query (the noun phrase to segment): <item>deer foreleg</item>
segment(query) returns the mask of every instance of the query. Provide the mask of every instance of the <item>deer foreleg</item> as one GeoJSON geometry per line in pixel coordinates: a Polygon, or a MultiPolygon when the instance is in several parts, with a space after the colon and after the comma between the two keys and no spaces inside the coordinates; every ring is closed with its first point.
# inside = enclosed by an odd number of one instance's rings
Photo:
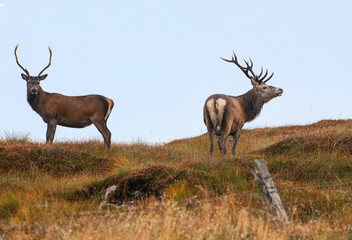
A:
{"type": "Polygon", "coordinates": [[[46,139],[46,143],[48,143],[52,144],[53,142],[54,137],[56,130],[57,122],[49,122],[47,125],[46,139]]]}

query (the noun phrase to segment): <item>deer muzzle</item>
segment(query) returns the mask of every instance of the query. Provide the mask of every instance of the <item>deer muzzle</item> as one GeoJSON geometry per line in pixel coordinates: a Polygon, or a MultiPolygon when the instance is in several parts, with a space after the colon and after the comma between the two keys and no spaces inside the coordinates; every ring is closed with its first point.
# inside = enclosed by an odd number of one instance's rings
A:
{"type": "Polygon", "coordinates": [[[279,88],[278,88],[277,92],[277,96],[281,96],[283,93],[283,89],[279,88]]]}

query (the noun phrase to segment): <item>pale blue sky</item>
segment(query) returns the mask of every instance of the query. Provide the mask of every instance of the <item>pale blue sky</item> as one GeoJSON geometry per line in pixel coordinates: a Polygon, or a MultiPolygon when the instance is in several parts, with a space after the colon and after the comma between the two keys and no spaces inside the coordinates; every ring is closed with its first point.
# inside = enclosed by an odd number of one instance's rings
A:
{"type": "MultiPolygon", "coordinates": [[[[29,133],[31,138],[37,141],[45,141],[46,125],[37,113],[33,111],[26,101],[26,84],[19,75],[23,72],[16,64],[13,52],[16,44],[20,44],[18,55],[22,65],[35,75],[48,63],[48,45],[53,51],[52,66],[46,71],[48,78],[40,84],[45,91],[71,95],[100,94],[115,100],[115,106],[108,122],[114,142],[142,140],[152,142],[167,141],[180,138],[196,136],[207,131],[203,122],[202,110],[205,99],[213,93],[239,95],[251,89],[251,83],[237,67],[223,61],[219,57],[229,58],[234,49],[240,60],[252,57],[255,71],[259,72],[261,66],[275,72],[274,77],[267,83],[284,89],[284,94],[265,105],[260,116],[252,122],[245,124],[246,128],[310,123],[323,119],[343,119],[352,117],[351,96],[352,79],[350,75],[352,50],[352,1],[309,1],[305,0],[285,1],[209,1],[205,0],[151,1],[94,1],[0,0],[0,50],[1,88],[0,101],[2,109],[0,120],[0,137],[4,136],[6,131],[21,133],[29,133]]],[[[66,128],[58,126],[55,140],[75,140],[95,138],[103,139],[94,126],[81,129],[66,128]]]]}

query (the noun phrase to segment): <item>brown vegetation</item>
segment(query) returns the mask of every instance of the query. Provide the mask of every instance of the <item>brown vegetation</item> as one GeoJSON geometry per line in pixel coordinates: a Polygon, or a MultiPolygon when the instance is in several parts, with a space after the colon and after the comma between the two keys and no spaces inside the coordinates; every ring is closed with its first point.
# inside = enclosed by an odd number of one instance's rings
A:
{"type": "Polygon", "coordinates": [[[352,233],[352,156],[352,120],[334,121],[321,121],[311,125],[243,130],[241,141],[237,147],[237,158],[227,155],[224,160],[217,149],[210,163],[208,156],[209,143],[206,135],[193,138],[178,140],[159,146],[151,146],[144,144],[113,144],[110,151],[105,151],[101,143],[94,141],[57,143],[51,146],[31,142],[28,138],[8,137],[0,141],[0,217],[0,238],[13,239],[215,239],[352,239],[352,233]],[[250,171],[252,160],[263,157],[267,162],[291,221],[290,225],[278,230],[265,211],[250,171]],[[115,207],[100,208],[106,188],[114,184],[118,187],[109,200],[115,207]]]}

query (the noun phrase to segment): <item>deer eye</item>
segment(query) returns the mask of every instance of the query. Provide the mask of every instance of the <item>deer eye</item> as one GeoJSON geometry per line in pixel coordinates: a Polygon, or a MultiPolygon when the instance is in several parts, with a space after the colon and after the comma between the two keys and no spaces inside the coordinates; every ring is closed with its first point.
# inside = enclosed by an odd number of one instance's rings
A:
{"type": "Polygon", "coordinates": [[[264,86],[263,89],[267,89],[267,86],[264,86]]]}

